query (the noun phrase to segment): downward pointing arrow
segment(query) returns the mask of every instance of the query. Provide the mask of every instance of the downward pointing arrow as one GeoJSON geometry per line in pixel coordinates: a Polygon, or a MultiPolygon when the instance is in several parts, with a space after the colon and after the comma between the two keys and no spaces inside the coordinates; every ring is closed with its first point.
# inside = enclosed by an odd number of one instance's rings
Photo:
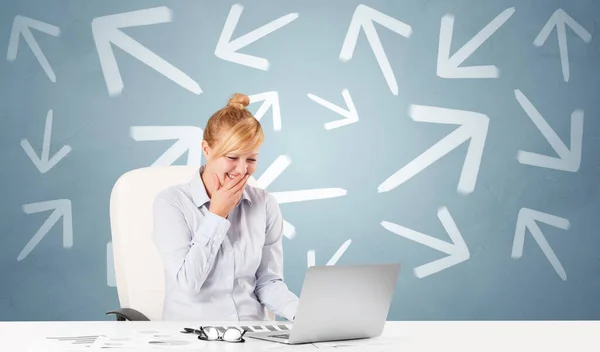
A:
{"type": "MultiPolygon", "coordinates": [[[[336,264],[337,262],[345,252],[350,245],[352,241],[353,240],[349,239],[343,243],[334,254],[326,264],[327,266],[331,266],[336,264]]],[[[307,267],[315,266],[316,261],[315,258],[315,250],[309,250],[307,253],[307,267]]]]}
{"type": "Polygon", "coordinates": [[[199,143],[203,138],[203,130],[194,126],[132,126],[130,130],[130,134],[133,139],[137,141],[147,141],[168,140],[177,139],[177,141],[158,158],[151,166],[166,166],[170,165],[180,158],[184,153],[188,153],[187,166],[200,166],[202,154],[201,143],[199,143]]]}
{"type": "Polygon", "coordinates": [[[44,237],[61,217],[63,218],[63,248],[71,248],[73,244],[72,212],[71,207],[71,201],[67,199],[56,200],[34,203],[23,205],[23,211],[28,214],[51,210],[55,210],[52,213],[19,254],[17,258],[18,261],[25,259],[44,237]]]}
{"type": "Polygon", "coordinates": [[[43,22],[31,19],[23,16],[17,15],[14,19],[8,47],[7,58],[8,61],[14,61],[17,56],[20,35],[22,35],[48,77],[52,82],[56,82],[56,77],[54,72],[30,30],[32,28],[45,33],[56,37],[60,35],[60,31],[59,27],[43,22]]]}
{"type": "Polygon", "coordinates": [[[516,8],[512,7],[505,10],[495,18],[470,40],[457,51],[454,55],[450,56],[450,52],[453,30],[454,16],[448,14],[443,17],[441,21],[438,55],[437,66],[437,76],[444,78],[497,78],[499,75],[497,66],[492,65],[484,66],[458,67],[471,55],[514,14],[516,8]]]}
{"type": "Polygon", "coordinates": [[[489,118],[485,115],[480,113],[427,106],[411,105],[409,113],[413,120],[423,122],[453,124],[460,124],[458,128],[391,176],[378,186],[378,192],[387,192],[402,184],[466,141],[470,139],[470,142],[457,189],[460,194],[468,194],[474,191],[489,124],[489,118]]]}
{"type": "Polygon", "coordinates": [[[567,24],[585,43],[590,43],[593,36],[562,9],[557,9],[544,26],[541,31],[535,39],[533,43],[536,47],[540,47],[545,43],[553,29],[556,27],[556,32],[557,32],[560,56],[562,72],[564,81],[568,82],[570,77],[570,73],[568,49],[566,35],[566,28],[567,24]]]}
{"type": "Polygon", "coordinates": [[[51,159],[49,158],[51,135],[53,116],[53,111],[50,109],[47,114],[44,132],[43,143],[41,155],[39,159],[30,143],[27,139],[22,139],[21,146],[37,168],[43,174],[51,169],[71,151],[71,147],[68,145],[63,146],[51,159]]]}
{"type": "Polygon", "coordinates": [[[571,148],[569,149],[533,105],[518,88],[515,92],[515,96],[522,107],[558,155],[558,158],[519,150],[517,158],[520,163],[535,166],[548,168],[565,171],[576,172],[579,170],[581,162],[584,114],[582,110],[575,110],[571,115],[571,129],[570,140],[571,148]]]}
{"type": "Polygon", "coordinates": [[[269,108],[272,108],[273,121],[273,125],[274,131],[281,131],[281,116],[279,99],[277,90],[267,92],[256,94],[249,96],[249,99],[251,104],[256,102],[263,101],[263,103],[259,109],[254,115],[256,119],[260,121],[265,114],[269,108]]]}
{"type": "Polygon", "coordinates": [[[351,20],[339,57],[344,63],[352,58],[357,42],[361,27],[375,56],[376,60],[393,95],[398,95],[398,86],[393,72],[375,28],[373,22],[376,22],[394,32],[409,39],[412,33],[412,28],[408,25],[392,17],[371,8],[365,5],[359,4],[356,9],[351,20]]]}
{"type": "Polygon", "coordinates": [[[519,212],[516,226],[511,258],[517,259],[522,257],[523,253],[525,232],[528,228],[532,236],[539,246],[546,257],[549,261],[556,272],[563,281],[567,281],[567,275],[561,263],[548,243],[538,225],[537,222],[542,222],[567,231],[570,227],[570,223],[567,219],[526,208],[522,208],[519,212]]]}
{"type": "Polygon", "coordinates": [[[328,130],[341,127],[347,125],[354,123],[359,121],[359,117],[349,92],[348,89],[343,89],[342,94],[347,107],[347,110],[342,109],[342,108],[327,101],[313,94],[309,93],[308,96],[310,99],[323,106],[346,118],[342,119],[326,123],[325,124],[325,129],[328,130]]]}
{"type": "Polygon", "coordinates": [[[384,228],[391,232],[439,251],[448,254],[448,257],[444,258],[419,266],[414,269],[415,277],[422,278],[436,273],[470,259],[470,254],[469,250],[449,212],[446,207],[439,207],[437,216],[451,239],[452,243],[448,243],[427,235],[399,225],[382,220],[381,224],[384,228]]]}
{"type": "Polygon", "coordinates": [[[265,36],[277,30],[290,23],[298,18],[298,13],[291,13],[281,17],[248,33],[232,41],[231,38],[241,15],[243,9],[242,5],[236,4],[232,6],[214,52],[216,56],[222,59],[257,69],[267,71],[269,68],[269,61],[266,59],[239,53],[237,51],[265,36]]]}
{"type": "Polygon", "coordinates": [[[120,28],[149,25],[168,22],[172,22],[172,13],[169,7],[159,7],[93,18],[92,23],[92,31],[100,62],[108,90],[110,96],[120,95],[123,89],[123,83],[111,44],[115,45],[179,85],[195,94],[201,94],[202,90],[197,83],[184,73],[121,31],[120,28]]]}

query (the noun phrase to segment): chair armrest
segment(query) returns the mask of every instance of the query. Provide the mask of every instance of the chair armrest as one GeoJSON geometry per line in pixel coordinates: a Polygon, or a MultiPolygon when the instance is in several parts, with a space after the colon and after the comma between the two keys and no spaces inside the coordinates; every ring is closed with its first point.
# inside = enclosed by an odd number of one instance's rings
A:
{"type": "Polygon", "coordinates": [[[140,312],[134,309],[130,308],[119,308],[121,309],[112,310],[105,313],[107,315],[111,314],[115,314],[117,321],[150,321],[150,319],[140,312]]]}

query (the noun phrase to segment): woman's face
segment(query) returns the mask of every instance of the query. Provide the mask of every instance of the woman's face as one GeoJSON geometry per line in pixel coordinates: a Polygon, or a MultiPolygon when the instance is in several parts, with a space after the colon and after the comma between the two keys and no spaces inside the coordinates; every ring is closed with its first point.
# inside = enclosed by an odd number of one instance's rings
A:
{"type": "MultiPolygon", "coordinates": [[[[210,148],[209,146],[206,150],[207,166],[209,172],[216,174],[222,187],[227,177],[232,178],[238,175],[247,175],[252,176],[255,171],[256,171],[259,148],[248,150],[242,152],[228,153],[215,159],[211,157],[210,148]]],[[[215,176],[209,175],[211,178],[215,176]]]]}

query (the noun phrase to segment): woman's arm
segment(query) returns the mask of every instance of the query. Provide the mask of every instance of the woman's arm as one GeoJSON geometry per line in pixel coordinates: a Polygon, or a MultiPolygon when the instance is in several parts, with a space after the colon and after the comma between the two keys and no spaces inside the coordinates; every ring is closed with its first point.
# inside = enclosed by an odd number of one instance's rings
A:
{"type": "Polygon", "coordinates": [[[169,277],[174,278],[183,290],[191,294],[198,293],[213,267],[218,250],[225,237],[230,226],[230,221],[206,210],[204,222],[196,232],[189,227],[182,211],[180,202],[172,195],[162,191],[156,198],[153,207],[153,237],[158,250],[162,257],[166,274],[169,277]]]}
{"type": "Polygon", "coordinates": [[[278,204],[275,198],[270,193],[267,199],[266,210],[266,217],[267,221],[265,243],[262,252],[262,259],[256,274],[257,282],[255,292],[259,300],[272,312],[291,321],[293,320],[299,300],[297,296],[289,290],[283,279],[283,250],[282,246],[283,224],[283,218],[278,204]]]}

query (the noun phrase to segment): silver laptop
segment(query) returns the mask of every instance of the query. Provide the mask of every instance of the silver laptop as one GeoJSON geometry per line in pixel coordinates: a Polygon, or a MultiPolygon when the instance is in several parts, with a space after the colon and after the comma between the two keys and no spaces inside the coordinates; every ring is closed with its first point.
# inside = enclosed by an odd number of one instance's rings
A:
{"type": "Polygon", "coordinates": [[[400,264],[353,265],[313,266],[307,270],[299,299],[299,303],[292,327],[289,331],[249,332],[245,336],[258,339],[288,344],[295,344],[368,338],[381,335],[388,315],[400,268],[400,264]]]}

